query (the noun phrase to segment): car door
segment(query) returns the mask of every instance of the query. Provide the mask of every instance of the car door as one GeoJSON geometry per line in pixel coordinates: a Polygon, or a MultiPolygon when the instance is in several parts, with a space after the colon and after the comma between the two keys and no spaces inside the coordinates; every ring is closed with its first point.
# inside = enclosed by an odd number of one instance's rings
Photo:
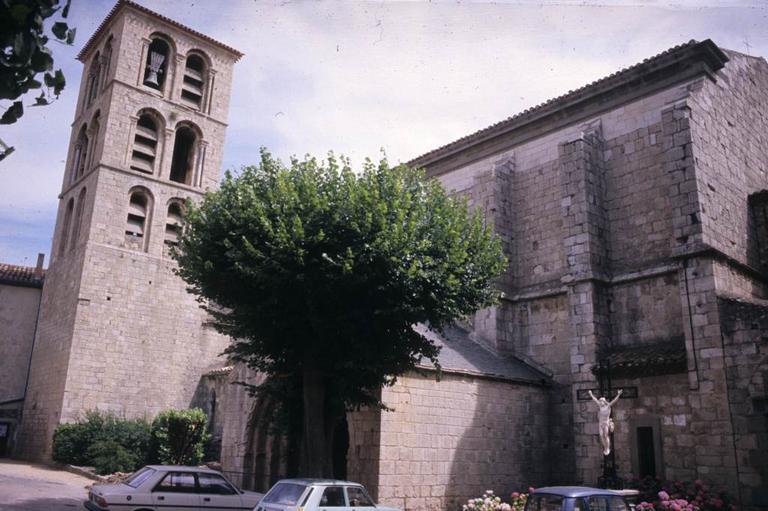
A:
{"type": "Polygon", "coordinates": [[[247,507],[243,505],[240,493],[235,490],[223,477],[217,474],[201,472],[197,474],[198,479],[201,509],[205,511],[227,511],[244,510],[251,511],[252,507],[247,507]]]}
{"type": "Polygon", "coordinates": [[[349,486],[345,487],[347,495],[347,502],[350,510],[356,510],[365,511],[365,508],[374,508],[375,505],[370,497],[362,487],[358,486],[349,486]]]}
{"type": "Polygon", "coordinates": [[[200,497],[197,490],[195,475],[193,472],[177,471],[169,471],[155,486],[152,491],[152,500],[155,507],[158,511],[188,511],[200,509],[200,497]]]}
{"type": "Polygon", "coordinates": [[[323,489],[323,493],[321,494],[318,506],[318,511],[347,511],[350,509],[347,504],[344,487],[340,486],[328,486],[323,489]]]}

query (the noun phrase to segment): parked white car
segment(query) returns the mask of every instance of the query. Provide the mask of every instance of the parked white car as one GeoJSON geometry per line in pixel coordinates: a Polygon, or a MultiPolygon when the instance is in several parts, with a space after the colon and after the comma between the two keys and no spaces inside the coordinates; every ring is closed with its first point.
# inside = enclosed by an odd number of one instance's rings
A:
{"type": "Polygon", "coordinates": [[[350,511],[354,510],[367,511],[399,511],[398,509],[376,505],[362,485],[357,483],[345,481],[316,479],[283,479],[274,484],[266,494],[254,511],[350,511]]]}
{"type": "Polygon", "coordinates": [[[151,465],[138,470],[122,483],[95,485],[91,488],[88,500],[83,503],[89,511],[104,511],[118,509],[122,511],[189,511],[193,510],[206,511],[232,510],[251,511],[261,500],[264,494],[240,490],[231,483],[219,472],[205,468],[182,466],[151,465]]]}

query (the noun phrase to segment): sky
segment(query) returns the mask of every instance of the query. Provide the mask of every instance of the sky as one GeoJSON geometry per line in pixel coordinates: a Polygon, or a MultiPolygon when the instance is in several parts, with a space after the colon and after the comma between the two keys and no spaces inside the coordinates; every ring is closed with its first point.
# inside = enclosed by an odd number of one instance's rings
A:
{"type": "MultiPolygon", "coordinates": [[[[366,157],[379,158],[383,149],[391,162],[405,161],[689,40],[712,39],[718,46],[768,58],[768,1],[594,1],[424,2],[197,0],[137,0],[141,4],[242,51],[246,56],[236,65],[223,168],[235,170],[258,161],[259,148],[263,146],[282,159],[308,154],[323,156],[330,150],[350,157],[356,166],[366,157]]],[[[17,150],[0,163],[0,262],[33,266],[38,252],[49,253],[82,68],[74,57],[112,7],[115,0],[73,0],[68,22],[78,29],[73,47],[51,42],[56,67],[61,66],[69,83],[58,101],[49,107],[28,108],[23,118],[14,125],[0,127],[0,138],[17,150]]]]}

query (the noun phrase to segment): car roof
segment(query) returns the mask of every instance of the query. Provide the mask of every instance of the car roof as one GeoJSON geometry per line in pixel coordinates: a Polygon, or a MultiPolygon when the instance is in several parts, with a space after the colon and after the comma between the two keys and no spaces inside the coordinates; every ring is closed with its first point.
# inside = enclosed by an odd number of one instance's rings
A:
{"type": "Polygon", "coordinates": [[[155,470],[164,471],[184,471],[188,472],[209,473],[219,473],[218,471],[205,467],[188,466],[178,465],[147,465],[146,468],[150,468],[155,470]]]}
{"type": "Polygon", "coordinates": [[[282,483],[290,483],[306,485],[324,486],[343,485],[347,485],[362,486],[362,484],[348,481],[331,479],[313,478],[292,478],[290,479],[284,479],[280,480],[275,484],[282,483]]]}
{"type": "Polygon", "coordinates": [[[622,496],[619,492],[607,489],[577,486],[554,486],[550,487],[535,488],[533,495],[547,494],[568,497],[586,497],[595,495],[599,495],[622,496]]]}

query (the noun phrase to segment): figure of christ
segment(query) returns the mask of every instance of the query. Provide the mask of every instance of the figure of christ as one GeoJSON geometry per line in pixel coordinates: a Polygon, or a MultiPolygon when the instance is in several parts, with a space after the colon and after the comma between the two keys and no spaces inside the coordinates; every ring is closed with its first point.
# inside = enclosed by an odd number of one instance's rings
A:
{"type": "Polygon", "coordinates": [[[611,447],[610,442],[610,434],[614,429],[614,424],[611,418],[611,408],[618,400],[622,394],[622,390],[619,390],[615,398],[609,402],[604,397],[596,398],[593,394],[591,390],[587,391],[591,398],[598,406],[598,410],[597,414],[598,418],[599,432],[600,441],[603,448],[603,453],[607,456],[610,452],[611,447]]]}

